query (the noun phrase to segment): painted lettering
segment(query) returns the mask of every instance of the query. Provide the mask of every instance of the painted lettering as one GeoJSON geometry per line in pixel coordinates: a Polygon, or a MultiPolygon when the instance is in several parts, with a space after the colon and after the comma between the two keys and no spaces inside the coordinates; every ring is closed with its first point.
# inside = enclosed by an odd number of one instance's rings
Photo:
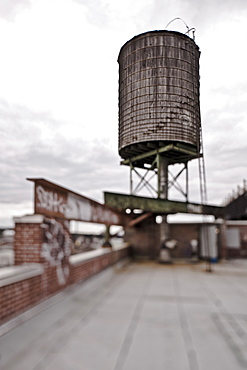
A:
{"type": "Polygon", "coordinates": [[[37,207],[43,208],[51,212],[59,212],[64,215],[65,215],[66,210],[67,206],[63,198],[58,195],[57,193],[50,191],[46,191],[43,187],[39,185],[36,190],[38,199],[37,207]]]}

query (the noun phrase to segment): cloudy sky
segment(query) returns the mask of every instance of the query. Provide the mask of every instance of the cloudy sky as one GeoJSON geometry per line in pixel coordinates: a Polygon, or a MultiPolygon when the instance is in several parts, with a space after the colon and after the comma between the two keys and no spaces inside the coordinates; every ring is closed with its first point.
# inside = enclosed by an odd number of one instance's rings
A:
{"type": "MultiPolygon", "coordinates": [[[[26,177],[43,177],[98,201],[103,201],[103,190],[129,193],[129,169],[119,165],[117,142],[118,130],[118,53],[123,44],[137,34],[151,30],[162,29],[175,17],[181,17],[189,26],[196,28],[196,43],[200,46],[201,103],[204,149],[207,177],[208,199],[211,204],[219,204],[246,178],[247,138],[247,54],[246,47],[247,25],[247,0],[67,0],[0,0],[0,214],[0,226],[12,225],[12,217],[33,212],[33,184],[27,181],[26,177]]],[[[198,195],[196,188],[196,164],[192,164],[192,186],[191,201],[197,201],[198,195]]],[[[183,22],[175,20],[168,29],[187,32],[183,22]]]]}

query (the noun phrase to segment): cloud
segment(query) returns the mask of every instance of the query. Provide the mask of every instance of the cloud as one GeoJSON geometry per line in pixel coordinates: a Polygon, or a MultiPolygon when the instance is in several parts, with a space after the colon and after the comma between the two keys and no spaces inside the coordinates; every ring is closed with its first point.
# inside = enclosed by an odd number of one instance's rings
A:
{"type": "Polygon", "coordinates": [[[111,20],[111,8],[110,4],[106,1],[97,0],[88,2],[87,0],[75,0],[73,1],[77,3],[84,6],[86,10],[87,20],[88,18],[89,23],[102,27],[103,26],[104,27],[108,25],[111,20]]]}
{"type": "MultiPolygon", "coordinates": [[[[196,39],[199,39],[203,36],[209,35],[210,31],[214,29],[217,24],[226,22],[235,17],[244,17],[244,12],[246,16],[247,7],[245,0],[184,0],[169,1],[159,0],[154,0],[152,1],[147,1],[143,18],[146,31],[149,29],[164,29],[169,22],[178,17],[182,18],[190,28],[195,27],[196,29],[196,39]]],[[[169,25],[168,29],[185,33],[187,30],[184,24],[180,20],[176,20],[169,25]]],[[[225,33],[229,32],[229,29],[225,28],[225,33]]],[[[230,31],[235,33],[235,28],[230,31]]]]}
{"type": "MultiPolygon", "coordinates": [[[[245,0],[207,0],[203,1],[197,0],[179,0],[184,3],[184,7],[187,11],[186,14],[192,23],[191,27],[196,27],[200,31],[207,33],[210,29],[215,27],[216,24],[224,22],[231,19],[236,16],[247,10],[245,0]]],[[[225,29],[226,33],[230,30],[225,29]]]]}
{"type": "Polygon", "coordinates": [[[91,141],[79,138],[73,138],[60,134],[59,129],[66,123],[55,120],[48,112],[34,112],[24,107],[8,104],[4,101],[0,101],[0,130],[4,133],[0,155],[6,159],[0,163],[0,171],[2,175],[0,190],[2,203],[22,203],[30,200],[30,188],[25,181],[26,177],[46,178],[61,185],[72,189],[101,201],[103,189],[108,190],[123,188],[127,177],[123,169],[119,165],[119,158],[108,142],[97,138],[91,141]]]}
{"type": "Polygon", "coordinates": [[[114,30],[126,35],[125,42],[128,38],[132,37],[137,33],[146,31],[147,24],[150,17],[149,13],[152,9],[152,0],[135,0],[134,2],[131,0],[120,1],[110,0],[96,0],[92,1],[82,0],[75,0],[73,1],[85,7],[87,19],[90,24],[105,30],[109,29],[114,35],[114,30]]]}
{"type": "Polygon", "coordinates": [[[31,0],[1,0],[0,3],[0,18],[13,22],[15,19],[18,13],[19,13],[26,9],[31,7],[31,0]]]}
{"type": "MultiPolygon", "coordinates": [[[[0,63],[0,110],[1,154],[0,171],[2,180],[0,184],[1,200],[7,206],[32,204],[32,184],[27,182],[25,177],[43,177],[97,200],[102,200],[102,190],[129,193],[129,168],[119,165],[120,158],[117,153],[117,56],[122,44],[137,34],[153,29],[164,29],[167,23],[176,17],[181,17],[191,27],[196,27],[196,40],[202,52],[200,61],[201,81],[201,104],[203,132],[209,199],[211,203],[219,203],[233,187],[241,182],[246,170],[246,137],[245,119],[247,115],[246,101],[247,81],[245,75],[246,55],[244,45],[246,30],[246,16],[247,8],[245,0],[174,0],[135,0],[97,0],[93,1],[81,0],[0,0],[0,17],[15,23],[0,22],[1,32],[5,37],[2,41],[2,57],[0,63]],[[30,12],[23,12],[30,7],[30,12]]],[[[199,192],[197,163],[192,164],[190,174],[190,201],[197,200],[199,192]]],[[[176,21],[171,24],[171,29],[186,32],[183,22],[176,21]]]]}
{"type": "Polygon", "coordinates": [[[246,118],[247,114],[246,99],[247,84],[244,83],[231,88],[219,88],[213,95],[218,103],[218,108],[216,103],[214,108],[208,109],[203,118],[203,130],[204,150],[206,161],[206,168],[208,176],[208,187],[211,189],[209,193],[211,202],[219,202],[234,188],[244,180],[246,171],[246,162],[247,144],[246,140],[247,134],[246,118]]]}

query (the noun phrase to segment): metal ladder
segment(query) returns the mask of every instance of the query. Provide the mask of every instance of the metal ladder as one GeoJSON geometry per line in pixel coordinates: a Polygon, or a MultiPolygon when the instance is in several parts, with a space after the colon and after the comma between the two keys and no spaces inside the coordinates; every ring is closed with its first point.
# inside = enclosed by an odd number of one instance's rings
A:
{"type": "Polygon", "coordinates": [[[202,134],[202,130],[200,127],[200,142],[201,152],[201,154],[199,149],[198,151],[198,162],[199,172],[200,190],[201,204],[203,212],[203,234],[205,246],[206,258],[206,271],[208,272],[212,272],[212,268],[210,255],[209,236],[207,225],[206,220],[207,222],[207,217],[205,213],[204,212],[204,205],[207,204],[207,196],[206,175],[205,164],[203,146],[202,134]]]}

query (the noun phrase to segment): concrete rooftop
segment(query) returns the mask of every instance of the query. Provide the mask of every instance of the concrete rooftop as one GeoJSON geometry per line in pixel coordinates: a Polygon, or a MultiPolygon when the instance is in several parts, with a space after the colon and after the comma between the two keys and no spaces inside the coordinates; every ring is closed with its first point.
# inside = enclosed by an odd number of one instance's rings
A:
{"type": "Polygon", "coordinates": [[[162,265],[151,262],[143,262],[114,266],[83,283],[75,285],[1,327],[2,333],[6,331],[0,339],[0,370],[11,370],[122,370],[230,370],[247,369],[247,261],[233,261],[214,265],[214,273],[206,273],[204,264],[191,265],[184,263],[169,265],[162,265]]]}

